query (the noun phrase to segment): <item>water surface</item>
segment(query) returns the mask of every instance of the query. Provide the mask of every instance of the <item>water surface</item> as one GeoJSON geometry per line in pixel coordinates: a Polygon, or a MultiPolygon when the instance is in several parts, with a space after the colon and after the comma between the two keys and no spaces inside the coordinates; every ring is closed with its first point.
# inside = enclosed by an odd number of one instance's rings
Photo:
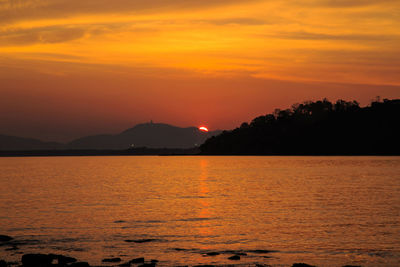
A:
{"type": "Polygon", "coordinates": [[[321,266],[339,266],[347,264],[356,264],[364,266],[400,266],[400,157],[204,157],[200,156],[186,157],[128,157],[56,157],[0,158],[0,233],[15,237],[19,250],[11,250],[6,246],[0,246],[0,258],[11,260],[20,259],[22,253],[37,252],[56,253],[72,256],[98,266],[103,258],[120,257],[125,261],[141,256],[160,260],[160,266],[207,264],[269,264],[275,266],[286,266],[298,261],[321,266]],[[238,263],[226,259],[237,252],[246,253],[238,263]],[[208,252],[220,252],[218,256],[204,256],[208,252]]]}

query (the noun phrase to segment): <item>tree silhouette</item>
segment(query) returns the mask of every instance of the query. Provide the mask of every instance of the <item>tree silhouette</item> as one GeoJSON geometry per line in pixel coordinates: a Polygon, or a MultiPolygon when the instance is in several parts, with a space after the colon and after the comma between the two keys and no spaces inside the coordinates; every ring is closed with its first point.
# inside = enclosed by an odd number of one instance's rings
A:
{"type": "Polygon", "coordinates": [[[292,105],[290,109],[283,110],[277,109],[272,113],[254,118],[249,124],[245,122],[238,128],[231,131],[225,131],[221,134],[206,141],[200,148],[202,154],[272,155],[277,154],[309,155],[362,154],[400,154],[400,100],[377,99],[368,106],[362,108],[357,101],[350,101],[338,100],[334,103],[324,99],[313,102],[309,101],[292,105]]]}

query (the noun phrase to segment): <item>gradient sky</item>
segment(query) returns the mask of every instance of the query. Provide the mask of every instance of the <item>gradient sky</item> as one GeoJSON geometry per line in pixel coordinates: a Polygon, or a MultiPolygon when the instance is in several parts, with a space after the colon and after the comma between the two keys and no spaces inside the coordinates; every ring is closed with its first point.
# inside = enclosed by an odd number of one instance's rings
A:
{"type": "Polygon", "coordinates": [[[157,0],[0,0],[0,133],[48,140],[67,141],[84,135],[100,133],[116,133],[139,123],[148,121],[163,122],[183,127],[205,125],[211,129],[231,129],[257,116],[272,112],[276,108],[288,108],[292,103],[323,98],[357,100],[366,105],[377,96],[384,98],[400,98],[400,0],[157,0]]]}

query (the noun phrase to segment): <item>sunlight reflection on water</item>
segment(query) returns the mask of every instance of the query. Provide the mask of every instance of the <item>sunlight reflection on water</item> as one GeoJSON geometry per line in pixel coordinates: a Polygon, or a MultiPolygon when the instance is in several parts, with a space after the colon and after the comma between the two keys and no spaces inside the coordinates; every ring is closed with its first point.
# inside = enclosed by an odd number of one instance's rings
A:
{"type": "Polygon", "coordinates": [[[295,262],[303,262],[323,266],[338,266],[347,264],[397,266],[400,262],[400,157],[192,157],[76,157],[0,158],[0,233],[15,237],[19,250],[7,251],[8,246],[0,246],[0,258],[20,259],[20,252],[43,252],[65,254],[99,265],[104,257],[120,257],[125,261],[141,256],[158,259],[161,266],[204,264],[233,264],[227,258],[236,253],[242,253],[240,264],[252,264],[289,265],[295,262]],[[206,256],[207,252],[219,252],[214,256],[206,256]]]}

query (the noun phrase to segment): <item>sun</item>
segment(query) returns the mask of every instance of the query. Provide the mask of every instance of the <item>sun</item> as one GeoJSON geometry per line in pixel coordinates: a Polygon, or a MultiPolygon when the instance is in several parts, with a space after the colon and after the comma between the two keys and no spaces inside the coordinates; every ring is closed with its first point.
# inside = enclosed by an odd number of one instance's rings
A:
{"type": "Polygon", "coordinates": [[[207,127],[203,126],[202,126],[198,128],[200,131],[207,132],[209,131],[207,127]]]}

